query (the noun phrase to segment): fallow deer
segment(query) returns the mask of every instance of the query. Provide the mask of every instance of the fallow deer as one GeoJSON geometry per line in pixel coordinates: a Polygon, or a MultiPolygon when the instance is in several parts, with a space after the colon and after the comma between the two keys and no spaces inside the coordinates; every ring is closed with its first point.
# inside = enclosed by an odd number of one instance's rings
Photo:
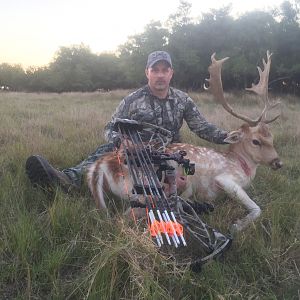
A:
{"type": "MultiPolygon", "coordinates": [[[[229,145],[227,152],[220,152],[212,149],[185,144],[172,144],[168,146],[167,151],[174,152],[181,150],[185,150],[189,159],[195,163],[195,176],[186,176],[181,168],[177,168],[177,181],[178,193],[184,198],[188,198],[194,194],[198,195],[199,199],[208,201],[215,200],[221,193],[237,200],[247,209],[248,213],[244,218],[235,222],[232,226],[233,231],[241,231],[250,223],[257,219],[261,213],[261,209],[247,194],[244,189],[249,185],[255,176],[257,166],[261,164],[268,165],[275,170],[283,166],[273,145],[273,137],[267,124],[277,119],[279,115],[272,119],[267,120],[267,113],[279,102],[271,104],[268,97],[268,80],[271,62],[271,54],[267,53],[267,62],[263,61],[264,69],[258,68],[260,79],[258,84],[246,89],[257,94],[263,99],[264,107],[258,119],[252,119],[233,110],[224,96],[221,77],[222,64],[229,58],[224,58],[220,60],[215,60],[215,54],[211,56],[212,63],[209,68],[210,78],[208,79],[209,85],[207,89],[211,91],[215,99],[233,116],[246,122],[238,130],[230,132],[225,140],[229,145]]],[[[126,165],[121,165],[116,153],[110,153],[103,156],[90,167],[88,174],[88,184],[96,203],[97,209],[106,209],[105,197],[109,194],[125,199],[132,187],[126,165]]]]}

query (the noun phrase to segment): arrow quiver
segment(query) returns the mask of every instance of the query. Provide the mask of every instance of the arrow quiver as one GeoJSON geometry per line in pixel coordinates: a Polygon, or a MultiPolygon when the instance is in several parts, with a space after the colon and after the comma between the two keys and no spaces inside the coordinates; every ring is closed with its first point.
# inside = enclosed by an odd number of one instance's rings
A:
{"type": "Polygon", "coordinates": [[[159,247],[165,244],[178,248],[182,246],[187,246],[186,235],[193,241],[193,247],[201,248],[200,253],[204,252],[204,255],[193,260],[193,263],[202,263],[209,259],[214,257],[224,251],[229,245],[232,240],[204,223],[196,212],[192,204],[177,195],[176,176],[176,166],[182,166],[186,175],[193,175],[195,171],[195,164],[191,163],[186,157],[186,151],[178,151],[174,153],[166,153],[166,146],[172,141],[172,134],[167,130],[151,124],[138,122],[133,120],[123,119],[115,119],[113,131],[118,132],[121,143],[119,151],[122,151],[124,158],[124,162],[127,166],[132,183],[131,199],[130,203],[132,208],[138,207],[145,208],[147,216],[149,231],[159,247]]]}

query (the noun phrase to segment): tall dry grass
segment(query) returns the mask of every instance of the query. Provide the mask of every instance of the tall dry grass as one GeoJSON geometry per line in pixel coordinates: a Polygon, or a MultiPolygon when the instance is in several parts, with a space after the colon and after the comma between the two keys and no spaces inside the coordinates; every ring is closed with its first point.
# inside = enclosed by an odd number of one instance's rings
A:
{"type": "MultiPolygon", "coordinates": [[[[0,93],[0,213],[1,223],[0,246],[0,299],[298,299],[300,291],[300,217],[300,164],[299,160],[300,136],[298,121],[300,109],[300,99],[288,96],[282,98],[282,117],[272,125],[276,147],[284,163],[284,168],[277,172],[261,167],[248,193],[264,209],[261,218],[251,227],[236,237],[231,248],[222,259],[208,263],[198,275],[188,269],[176,267],[170,258],[159,253],[147,235],[137,231],[133,225],[117,218],[112,220],[97,212],[86,187],[79,194],[67,195],[58,190],[51,197],[38,190],[33,189],[25,175],[24,166],[27,156],[34,154],[44,155],[54,166],[62,169],[77,164],[103,142],[103,129],[120,100],[129,91],[114,91],[104,94],[97,93],[85,94],[81,93],[49,94],[0,93]]],[[[208,94],[191,94],[208,120],[227,130],[236,129],[241,123],[230,116],[214,103],[208,94]]],[[[243,214],[244,210],[236,203],[223,198],[212,215],[208,217],[208,221],[226,231],[229,222],[237,214],[243,214]]],[[[253,116],[259,112],[257,98],[229,95],[229,99],[236,109],[253,116]]],[[[183,129],[183,141],[199,145],[210,145],[192,134],[185,125],[183,129]]]]}

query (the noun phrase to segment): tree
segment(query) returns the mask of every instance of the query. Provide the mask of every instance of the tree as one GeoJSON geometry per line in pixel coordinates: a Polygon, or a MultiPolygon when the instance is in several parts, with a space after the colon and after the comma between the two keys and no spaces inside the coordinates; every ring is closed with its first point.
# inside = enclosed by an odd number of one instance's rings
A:
{"type": "Polygon", "coordinates": [[[133,87],[145,83],[145,77],[144,73],[145,67],[145,63],[147,59],[148,54],[156,50],[162,50],[166,47],[169,35],[168,31],[164,28],[160,22],[152,22],[146,26],[144,32],[130,37],[128,41],[122,46],[119,49],[122,69],[129,82],[129,85],[133,87]]]}
{"type": "Polygon", "coordinates": [[[300,12],[299,5],[299,1],[294,2],[294,4],[289,1],[284,1],[280,6],[279,16],[281,17],[281,21],[280,23],[285,25],[286,26],[290,25],[294,26],[298,26],[299,16],[299,10],[300,12]]]}
{"type": "Polygon", "coordinates": [[[23,90],[25,88],[26,84],[26,76],[25,72],[21,66],[22,65],[12,65],[5,63],[4,63],[0,65],[0,86],[5,86],[9,87],[10,90],[19,91],[23,90]]]}
{"type": "Polygon", "coordinates": [[[97,55],[91,53],[91,50],[86,45],[81,44],[79,45],[75,45],[71,47],[61,47],[57,52],[54,58],[54,61],[50,64],[49,69],[51,73],[51,79],[50,77],[51,85],[54,90],[61,92],[62,91],[87,91],[91,89],[92,85],[90,69],[97,55]]]}
{"type": "Polygon", "coordinates": [[[120,59],[113,54],[104,53],[97,56],[94,63],[91,67],[91,79],[93,83],[93,90],[102,89],[108,90],[120,88],[127,87],[127,83],[124,74],[121,70],[120,59]]]}
{"type": "Polygon", "coordinates": [[[233,19],[229,15],[230,7],[226,7],[219,10],[212,10],[209,14],[204,14],[199,23],[185,23],[180,20],[182,19],[186,20],[190,19],[186,15],[188,10],[184,7],[182,13],[178,13],[177,15],[184,15],[184,18],[179,18],[179,22],[173,22],[172,34],[170,36],[168,48],[174,59],[176,67],[178,71],[175,75],[175,82],[177,86],[187,89],[191,88],[194,89],[202,87],[207,74],[207,68],[210,61],[210,57],[213,52],[217,52],[220,54],[221,52],[231,40],[230,33],[231,35],[233,19]]]}
{"type": "Polygon", "coordinates": [[[288,1],[284,1],[281,5],[278,14],[280,21],[278,25],[278,29],[276,39],[276,54],[277,62],[278,66],[276,74],[278,78],[285,78],[286,88],[290,88],[295,93],[295,86],[300,83],[299,60],[300,62],[300,39],[299,16],[299,7],[294,0],[294,4],[288,1]]]}
{"type": "Polygon", "coordinates": [[[166,23],[167,27],[171,33],[177,32],[175,31],[186,25],[191,24],[191,18],[190,16],[192,4],[187,1],[181,0],[178,8],[176,13],[170,15],[166,23]]]}

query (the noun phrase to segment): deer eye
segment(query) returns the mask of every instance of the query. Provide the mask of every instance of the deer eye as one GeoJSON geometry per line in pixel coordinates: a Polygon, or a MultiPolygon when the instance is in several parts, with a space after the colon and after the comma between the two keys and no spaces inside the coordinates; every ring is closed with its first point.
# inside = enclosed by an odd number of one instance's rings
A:
{"type": "Polygon", "coordinates": [[[253,144],[259,146],[257,145],[261,145],[261,144],[258,140],[255,139],[253,140],[252,141],[253,144]]]}

